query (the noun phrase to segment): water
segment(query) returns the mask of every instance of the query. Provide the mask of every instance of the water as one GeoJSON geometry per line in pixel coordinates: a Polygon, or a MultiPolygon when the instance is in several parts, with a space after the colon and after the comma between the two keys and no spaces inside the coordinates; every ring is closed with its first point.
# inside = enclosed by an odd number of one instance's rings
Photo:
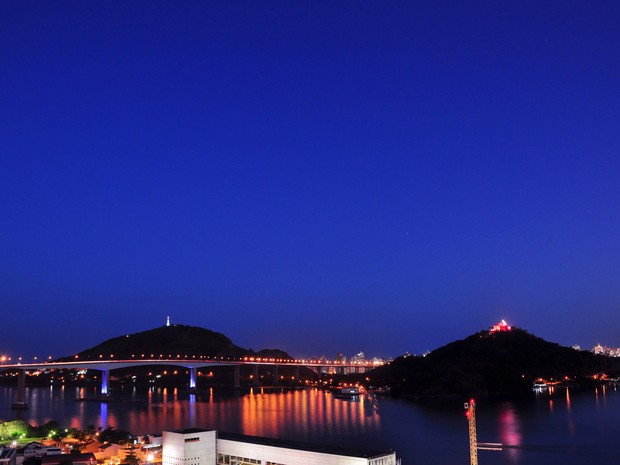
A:
{"type": "MultiPolygon", "coordinates": [[[[195,427],[247,434],[378,450],[394,449],[404,465],[449,464],[468,464],[469,460],[467,421],[462,406],[430,406],[399,399],[363,397],[356,401],[336,399],[329,393],[317,390],[298,390],[269,392],[258,390],[235,394],[212,391],[193,395],[174,389],[128,390],[122,394],[131,402],[107,403],[74,400],[80,397],[95,397],[95,389],[71,387],[27,388],[26,399],[30,406],[22,418],[33,425],[56,419],[63,427],[109,426],[130,431],[135,434],[159,433],[163,430],[195,427]]],[[[620,458],[620,446],[617,440],[617,432],[620,425],[620,393],[613,387],[578,391],[559,388],[516,401],[494,402],[480,399],[477,407],[478,441],[504,444],[502,451],[479,451],[479,464],[500,465],[527,464],[564,465],[617,463],[620,458]]],[[[0,387],[0,420],[14,419],[17,414],[9,408],[15,397],[15,388],[0,387]]]]}

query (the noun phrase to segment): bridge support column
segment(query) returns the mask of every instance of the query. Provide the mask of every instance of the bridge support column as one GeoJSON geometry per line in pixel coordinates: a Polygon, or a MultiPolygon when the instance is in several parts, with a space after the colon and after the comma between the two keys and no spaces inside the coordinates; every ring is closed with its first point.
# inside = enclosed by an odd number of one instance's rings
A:
{"type": "Polygon", "coordinates": [[[109,380],[108,376],[109,374],[109,370],[107,369],[102,369],[101,372],[101,395],[104,396],[108,396],[109,394],[109,380]]]}
{"type": "Polygon", "coordinates": [[[295,368],[295,383],[298,384],[299,384],[300,380],[299,381],[300,375],[300,367],[297,365],[295,368]]]}
{"type": "Polygon", "coordinates": [[[274,386],[277,386],[279,382],[279,374],[278,365],[274,365],[274,386]]]}
{"type": "Polygon", "coordinates": [[[197,368],[195,367],[190,367],[189,370],[190,379],[189,380],[189,388],[190,390],[194,390],[196,389],[197,379],[197,368]]]}
{"type": "Polygon", "coordinates": [[[240,386],[240,369],[239,365],[236,365],[232,368],[234,368],[234,386],[235,388],[239,388],[240,386]]]}
{"type": "Polygon", "coordinates": [[[259,384],[259,367],[258,365],[254,365],[253,368],[253,378],[252,385],[254,386],[258,386],[259,384]]]}
{"type": "Polygon", "coordinates": [[[28,405],[25,401],[25,370],[18,370],[18,374],[17,393],[16,402],[12,404],[11,408],[15,410],[20,410],[27,409],[28,405]]]}

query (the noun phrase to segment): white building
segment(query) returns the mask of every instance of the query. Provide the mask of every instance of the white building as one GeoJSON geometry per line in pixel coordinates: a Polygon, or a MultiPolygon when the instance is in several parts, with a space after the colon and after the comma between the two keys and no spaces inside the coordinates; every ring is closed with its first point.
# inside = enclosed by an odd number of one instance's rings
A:
{"type": "Polygon", "coordinates": [[[175,432],[163,432],[162,465],[331,465],[398,465],[395,452],[382,452],[344,449],[338,447],[314,445],[297,442],[258,437],[191,429],[175,432]]]}
{"type": "Polygon", "coordinates": [[[162,460],[162,465],[215,465],[216,449],[216,431],[207,431],[196,429],[188,429],[174,432],[163,431],[162,460]]]}
{"type": "Polygon", "coordinates": [[[31,442],[24,447],[23,451],[23,455],[25,459],[34,457],[39,458],[49,455],[58,455],[62,454],[62,449],[58,447],[53,447],[45,446],[38,442],[31,442]]]}

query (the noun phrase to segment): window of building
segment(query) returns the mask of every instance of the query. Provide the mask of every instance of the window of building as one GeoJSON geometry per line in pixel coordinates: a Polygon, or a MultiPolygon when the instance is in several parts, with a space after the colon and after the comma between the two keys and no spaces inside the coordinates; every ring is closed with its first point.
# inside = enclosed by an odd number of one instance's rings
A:
{"type": "Polygon", "coordinates": [[[261,465],[262,461],[259,459],[249,458],[229,455],[221,454],[217,454],[217,464],[220,465],[261,465]]]}

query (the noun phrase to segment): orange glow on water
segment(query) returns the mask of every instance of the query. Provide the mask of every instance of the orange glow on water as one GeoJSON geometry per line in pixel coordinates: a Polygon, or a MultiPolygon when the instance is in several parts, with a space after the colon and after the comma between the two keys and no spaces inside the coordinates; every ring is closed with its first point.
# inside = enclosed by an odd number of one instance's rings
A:
{"type": "Polygon", "coordinates": [[[338,433],[346,430],[371,428],[378,429],[379,417],[368,400],[363,400],[358,402],[334,399],[330,394],[316,390],[302,390],[285,393],[274,394],[261,392],[244,396],[241,402],[241,423],[244,434],[271,437],[281,436],[283,431],[294,429],[303,433],[317,433],[319,428],[325,433],[338,433]]]}
{"type": "MultiPolygon", "coordinates": [[[[257,436],[291,438],[301,437],[320,438],[342,435],[372,435],[380,431],[381,423],[379,402],[373,397],[364,393],[354,400],[337,399],[329,392],[317,389],[294,390],[254,388],[243,393],[215,392],[211,389],[205,392],[187,393],[180,389],[160,387],[151,387],[140,394],[135,388],[124,391],[132,398],[146,402],[136,404],[83,402],[75,403],[74,414],[65,417],[66,425],[72,427],[83,427],[85,422],[92,423],[95,427],[125,429],[136,434],[142,434],[160,431],[164,429],[211,428],[257,436]]],[[[73,399],[77,397],[89,398],[94,396],[96,388],[74,388],[67,392],[64,386],[45,391],[38,391],[60,402],[66,397],[73,399]]],[[[32,396],[32,405],[38,405],[37,396],[32,396]]]]}

